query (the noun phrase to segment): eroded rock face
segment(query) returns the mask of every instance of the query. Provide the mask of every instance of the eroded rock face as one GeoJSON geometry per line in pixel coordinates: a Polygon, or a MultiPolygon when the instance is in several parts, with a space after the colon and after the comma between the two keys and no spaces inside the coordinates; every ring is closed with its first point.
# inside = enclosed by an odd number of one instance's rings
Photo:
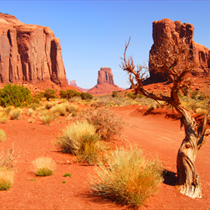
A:
{"type": "Polygon", "coordinates": [[[50,80],[57,84],[66,84],[67,80],[61,52],[60,40],[54,36],[54,34],[50,28],[37,25],[28,25],[23,23],[18,20],[13,16],[0,14],[0,83],[17,82],[27,82],[32,83],[48,81],[50,80]]]}
{"type": "Polygon", "coordinates": [[[98,72],[98,77],[97,84],[100,84],[107,83],[111,85],[114,85],[114,81],[113,76],[111,69],[111,68],[106,67],[102,67],[98,72]]]}
{"type": "MultiPolygon", "coordinates": [[[[195,43],[193,39],[194,31],[194,27],[192,24],[184,23],[183,24],[179,21],[177,21],[173,22],[172,20],[168,19],[162,19],[164,20],[154,21],[153,24],[153,35],[152,33],[154,43],[151,48],[150,52],[150,56],[151,55],[156,53],[159,46],[159,45],[167,39],[176,39],[179,44],[182,40],[184,38],[188,46],[192,49],[194,62],[195,62],[196,67],[205,70],[203,71],[208,71],[208,68],[210,68],[210,53],[209,49],[204,46],[200,44],[195,43]]],[[[167,76],[165,73],[156,72],[152,70],[150,70],[150,78],[156,80],[166,80],[167,76]]]]}

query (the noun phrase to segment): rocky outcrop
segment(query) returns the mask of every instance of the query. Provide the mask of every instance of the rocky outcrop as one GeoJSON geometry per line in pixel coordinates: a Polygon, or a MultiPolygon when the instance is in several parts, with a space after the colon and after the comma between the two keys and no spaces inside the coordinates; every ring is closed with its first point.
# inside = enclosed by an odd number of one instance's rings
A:
{"type": "Polygon", "coordinates": [[[111,69],[112,68],[102,67],[98,72],[98,77],[97,84],[100,84],[107,83],[111,85],[114,85],[114,81],[113,76],[111,69]]]}
{"type": "MultiPolygon", "coordinates": [[[[179,21],[177,21],[173,22],[172,20],[168,19],[162,19],[164,20],[154,21],[153,24],[153,35],[152,33],[154,43],[151,48],[150,52],[150,56],[153,54],[157,53],[157,50],[161,43],[162,43],[168,39],[176,39],[177,43],[180,43],[184,37],[186,43],[187,43],[188,47],[192,49],[195,66],[201,70],[206,71],[210,68],[210,53],[209,49],[204,46],[200,44],[195,43],[193,39],[194,31],[194,26],[191,24],[187,23],[183,23],[183,24],[179,21]]],[[[155,72],[156,71],[150,69],[150,79],[154,80],[158,80],[161,81],[166,80],[167,76],[167,73],[155,72]]]]}
{"type": "Polygon", "coordinates": [[[72,80],[71,82],[70,80],[70,85],[82,91],[83,92],[87,92],[88,90],[89,89],[84,89],[80,87],[77,86],[76,81],[77,80],[72,80]]]}
{"type": "Polygon", "coordinates": [[[61,52],[60,40],[56,38],[53,32],[50,28],[37,25],[30,25],[22,23],[13,16],[9,15],[0,14],[0,81],[2,83],[6,83],[10,82],[15,83],[35,83],[39,82],[52,81],[57,84],[67,84],[67,80],[61,52]]]}
{"type": "Polygon", "coordinates": [[[111,69],[111,68],[106,67],[102,67],[98,72],[98,74],[97,85],[92,88],[89,90],[87,92],[93,95],[97,95],[110,94],[114,91],[119,91],[123,90],[123,89],[114,84],[114,80],[113,75],[111,69]]]}

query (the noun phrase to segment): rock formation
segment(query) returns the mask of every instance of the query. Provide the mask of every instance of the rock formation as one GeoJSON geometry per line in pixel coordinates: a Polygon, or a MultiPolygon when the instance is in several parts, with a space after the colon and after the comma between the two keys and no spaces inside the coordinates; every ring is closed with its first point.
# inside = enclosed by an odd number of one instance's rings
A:
{"type": "MultiPolygon", "coordinates": [[[[192,49],[194,62],[195,62],[196,67],[203,70],[203,71],[207,71],[210,67],[210,53],[209,49],[204,46],[200,44],[195,43],[193,39],[194,31],[194,27],[192,24],[184,23],[183,24],[179,21],[177,21],[173,22],[172,20],[168,19],[162,19],[164,20],[154,21],[153,24],[153,35],[152,33],[154,43],[151,48],[150,53],[150,55],[155,54],[157,51],[159,45],[167,39],[176,39],[178,43],[182,41],[183,37],[184,38],[188,46],[192,49]]],[[[159,72],[158,73],[150,69],[150,79],[154,80],[158,80],[161,81],[166,80],[167,75],[163,73],[159,72]]]]}
{"type": "Polygon", "coordinates": [[[123,90],[123,89],[114,84],[113,74],[112,73],[111,68],[103,67],[98,71],[98,74],[97,85],[95,86],[89,90],[87,92],[93,95],[111,94],[114,91],[119,91],[123,90]]]}
{"type": "Polygon", "coordinates": [[[84,89],[80,87],[77,86],[76,81],[77,80],[72,80],[71,82],[70,80],[70,85],[82,91],[83,92],[87,92],[88,90],[89,89],[84,89]]]}
{"type": "Polygon", "coordinates": [[[16,19],[14,16],[2,14],[0,12],[0,83],[6,83],[10,82],[15,83],[34,83],[42,82],[51,81],[57,84],[67,84],[67,80],[61,52],[60,39],[56,38],[54,34],[50,28],[37,25],[31,25],[25,24],[16,19]]]}
{"type": "Polygon", "coordinates": [[[97,84],[100,84],[107,83],[111,85],[114,85],[113,75],[111,69],[111,68],[102,67],[98,72],[98,77],[97,84]]]}

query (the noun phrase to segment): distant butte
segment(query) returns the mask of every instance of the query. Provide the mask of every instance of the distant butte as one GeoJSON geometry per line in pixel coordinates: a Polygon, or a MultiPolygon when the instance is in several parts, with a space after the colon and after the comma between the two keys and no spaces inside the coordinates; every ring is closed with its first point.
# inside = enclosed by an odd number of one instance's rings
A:
{"type": "Polygon", "coordinates": [[[31,25],[25,24],[18,20],[13,16],[0,13],[0,83],[6,84],[10,82],[13,83],[29,83],[33,84],[45,82],[53,83],[59,85],[68,85],[66,74],[62,57],[61,50],[60,39],[56,38],[52,30],[48,27],[44,27],[37,25],[31,25]]]}
{"type": "Polygon", "coordinates": [[[82,91],[83,92],[87,92],[88,90],[89,89],[84,89],[80,87],[77,86],[76,81],[77,80],[72,80],[71,82],[70,80],[70,85],[82,91]]]}
{"type": "Polygon", "coordinates": [[[106,67],[102,67],[98,72],[98,74],[97,85],[92,88],[89,90],[87,92],[93,95],[111,94],[114,91],[122,91],[123,89],[114,84],[114,80],[113,75],[111,69],[112,68],[106,67]]]}

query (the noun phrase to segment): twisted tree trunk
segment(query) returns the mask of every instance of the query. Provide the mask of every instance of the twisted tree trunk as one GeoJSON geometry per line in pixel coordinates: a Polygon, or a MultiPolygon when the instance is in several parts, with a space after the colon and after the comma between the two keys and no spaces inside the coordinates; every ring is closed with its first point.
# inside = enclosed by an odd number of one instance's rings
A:
{"type": "Polygon", "coordinates": [[[177,159],[177,171],[178,179],[177,183],[179,190],[181,193],[193,198],[197,198],[195,197],[201,198],[202,196],[200,180],[199,175],[198,175],[194,164],[197,154],[198,149],[196,144],[197,140],[196,136],[193,134],[194,130],[193,132],[190,136],[186,136],[181,145],[178,152],[177,159]]]}
{"type": "Polygon", "coordinates": [[[179,149],[177,157],[177,175],[178,177],[177,184],[180,192],[192,198],[202,198],[202,193],[201,189],[200,178],[195,167],[195,161],[197,154],[198,150],[200,149],[204,142],[209,130],[206,130],[206,127],[208,115],[204,118],[203,122],[199,125],[197,125],[194,119],[194,118],[189,117],[188,115],[184,115],[181,120],[184,125],[185,129],[185,137],[179,149]]]}

